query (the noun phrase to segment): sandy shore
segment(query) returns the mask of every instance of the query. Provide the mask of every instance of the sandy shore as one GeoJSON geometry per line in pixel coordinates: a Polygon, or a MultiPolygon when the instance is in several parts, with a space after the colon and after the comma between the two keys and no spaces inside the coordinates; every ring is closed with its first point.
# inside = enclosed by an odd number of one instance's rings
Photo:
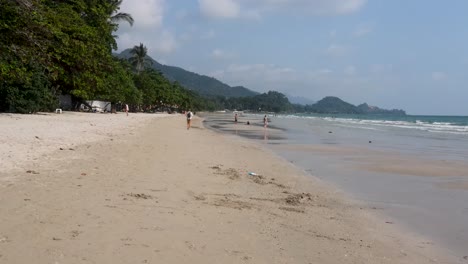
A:
{"type": "Polygon", "coordinates": [[[191,130],[186,131],[184,117],[180,115],[161,118],[156,115],[107,115],[67,113],[63,115],[30,116],[14,115],[0,115],[1,142],[0,157],[0,263],[456,263],[466,263],[466,260],[451,257],[424,239],[407,233],[403,234],[396,226],[374,215],[374,209],[346,199],[332,187],[305,175],[299,170],[260,146],[247,140],[219,134],[204,128],[197,118],[191,130]],[[257,176],[250,176],[247,172],[256,172],[257,176]]]}
{"type": "MultiPolygon", "coordinates": [[[[44,155],[59,149],[68,150],[72,149],[76,146],[99,141],[111,139],[113,136],[125,134],[133,134],[137,129],[146,125],[149,121],[154,119],[155,115],[134,114],[127,116],[122,113],[112,115],[106,114],[96,114],[69,112],[65,112],[62,114],[56,114],[24,115],[0,114],[0,143],[1,147],[0,154],[1,165],[0,172],[4,172],[9,170],[20,169],[27,163],[33,163],[44,155]]],[[[167,116],[167,114],[158,114],[157,117],[162,117],[167,116]]],[[[41,163],[45,160],[41,158],[41,163]]]]}

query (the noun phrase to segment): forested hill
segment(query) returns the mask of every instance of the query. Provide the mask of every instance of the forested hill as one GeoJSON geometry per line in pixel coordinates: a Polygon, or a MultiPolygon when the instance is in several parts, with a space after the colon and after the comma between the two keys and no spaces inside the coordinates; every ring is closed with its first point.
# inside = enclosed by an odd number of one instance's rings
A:
{"type": "Polygon", "coordinates": [[[337,97],[328,96],[314,104],[310,105],[303,106],[299,111],[306,112],[321,113],[332,114],[378,114],[401,115],[406,115],[406,112],[404,110],[396,109],[388,110],[384,109],[374,106],[370,106],[366,103],[356,106],[344,101],[337,97]]]}
{"type": "MultiPolygon", "coordinates": [[[[227,97],[248,97],[258,95],[258,93],[241,86],[232,87],[214,78],[188,71],[184,69],[177,67],[160,64],[160,63],[148,56],[152,62],[151,67],[162,72],[165,77],[172,81],[176,81],[184,87],[191,90],[198,92],[200,95],[210,97],[218,96],[227,97]]],[[[127,59],[131,57],[129,48],[116,55],[116,56],[127,59]]]]}
{"type": "Polygon", "coordinates": [[[340,98],[328,96],[324,98],[316,103],[312,105],[310,110],[313,112],[320,113],[337,113],[356,114],[360,113],[360,110],[355,106],[340,99],[340,98]]]}

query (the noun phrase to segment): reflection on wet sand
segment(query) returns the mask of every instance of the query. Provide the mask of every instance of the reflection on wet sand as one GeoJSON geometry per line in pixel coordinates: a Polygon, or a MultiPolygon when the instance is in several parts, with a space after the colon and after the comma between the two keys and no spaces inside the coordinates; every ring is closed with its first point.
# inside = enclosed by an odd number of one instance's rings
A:
{"type": "Polygon", "coordinates": [[[448,182],[444,182],[435,184],[435,186],[441,188],[445,189],[460,190],[468,190],[468,181],[450,181],[448,182]]]}
{"type": "Polygon", "coordinates": [[[329,155],[342,157],[349,161],[353,161],[354,168],[379,173],[385,173],[416,176],[447,177],[457,176],[468,177],[468,163],[455,160],[425,159],[411,155],[407,155],[388,150],[382,151],[361,147],[350,146],[318,145],[299,145],[285,144],[277,147],[277,150],[301,152],[307,152],[303,155],[329,155]]]}
{"type": "Polygon", "coordinates": [[[249,117],[248,121],[242,122],[238,121],[237,123],[231,120],[229,115],[215,114],[217,115],[204,115],[205,118],[204,125],[209,128],[214,129],[218,131],[226,133],[230,133],[251,139],[261,140],[269,142],[276,140],[284,140],[286,137],[284,131],[284,129],[278,128],[273,125],[269,124],[267,128],[264,127],[262,117],[250,116],[249,117]]]}

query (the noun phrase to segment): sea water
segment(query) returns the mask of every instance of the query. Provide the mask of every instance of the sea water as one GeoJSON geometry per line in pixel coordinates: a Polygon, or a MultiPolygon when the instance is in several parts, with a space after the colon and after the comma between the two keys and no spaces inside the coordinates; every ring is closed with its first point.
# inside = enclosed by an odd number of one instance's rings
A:
{"type": "MultiPolygon", "coordinates": [[[[260,139],[267,147],[312,175],[332,184],[358,200],[367,204],[388,219],[389,223],[397,224],[428,238],[431,241],[421,241],[421,246],[429,242],[450,250],[460,257],[468,254],[468,117],[448,116],[402,116],[380,115],[289,115],[269,116],[271,129],[258,128],[258,133],[264,134],[253,138],[260,139]],[[280,137],[274,128],[279,129],[280,137]]],[[[257,120],[251,124],[260,126],[262,116],[246,114],[239,118],[240,125],[249,120],[257,120]]],[[[229,128],[224,132],[241,134],[236,129],[229,128]]],[[[230,120],[223,120],[221,124],[228,124],[230,120]]],[[[217,130],[223,130],[220,125],[217,130]]]]}

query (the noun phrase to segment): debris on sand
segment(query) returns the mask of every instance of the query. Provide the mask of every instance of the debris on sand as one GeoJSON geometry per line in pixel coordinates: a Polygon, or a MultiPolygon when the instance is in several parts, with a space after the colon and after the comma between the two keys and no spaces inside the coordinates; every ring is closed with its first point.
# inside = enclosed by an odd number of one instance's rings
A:
{"type": "Polygon", "coordinates": [[[281,210],[292,212],[301,213],[305,213],[305,210],[291,207],[279,207],[280,211],[281,210]]]}
{"type": "Polygon", "coordinates": [[[154,198],[150,195],[144,194],[145,193],[137,194],[131,193],[126,195],[132,197],[139,199],[151,199],[154,198]]]}
{"type": "Polygon", "coordinates": [[[295,206],[308,201],[312,201],[312,198],[310,193],[302,193],[300,194],[292,194],[285,198],[285,202],[289,205],[291,205],[295,206]]]}
{"type": "Polygon", "coordinates": [[[206,200],[206,197],[201,194],[200,195],[196,195],[192,196],[196,199],[194,200],[206,200]]]}
{"type": "Polygon", "coordinates": [[[265,177],[261,175],[254,175],[256,176],[251,176],[251,178],[255,183],[263,185],[268,184],[264,181],[265,177]]]}
{"type": "Polygon", "coordinates": [[[230,168],[223,170],[221,169],[221,165],[217,165],[209,168],[216,170],[215,174],[222,175],[227,175],[231,180],[235,180],[240,178],[240,174],[239,173],[236,169],[232,168],[230,168]]]}

